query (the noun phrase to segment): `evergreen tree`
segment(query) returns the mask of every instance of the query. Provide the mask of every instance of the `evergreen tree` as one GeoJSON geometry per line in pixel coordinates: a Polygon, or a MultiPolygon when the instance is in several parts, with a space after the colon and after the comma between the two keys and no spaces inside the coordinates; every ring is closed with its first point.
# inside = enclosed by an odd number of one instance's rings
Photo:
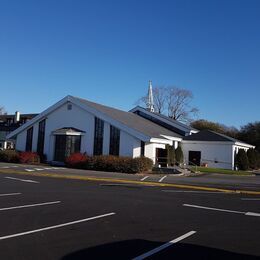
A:
{"type": "Polygon", "coordinates": [[[179,163],[177,164],[183,163],[183,152],[181,146],[180,145],[180,143],[175,151],[176,162],[179,163]]]}
{"type": "Polygon", "coordinates": [[[248,170],[249,166],[248,158],[246,153],[244,149],[239,149],[239,150],[236,156],[236,166],[237,166],[239,170],[248,170]]]}
{"type": "Polygon", "coordinates": [[[257,167],[257,151],[254,149],[249,149],[247,152],[248,161],[249,163],[249,167],[252,169],[256,169],[257,167]]]}
{"type": "Polygon", "coordinates": [[[173,146],[167,145],[166,144],[167,154],[167,162],[168,166],[174,166],[175,164],[175,150],[173,146]]]}

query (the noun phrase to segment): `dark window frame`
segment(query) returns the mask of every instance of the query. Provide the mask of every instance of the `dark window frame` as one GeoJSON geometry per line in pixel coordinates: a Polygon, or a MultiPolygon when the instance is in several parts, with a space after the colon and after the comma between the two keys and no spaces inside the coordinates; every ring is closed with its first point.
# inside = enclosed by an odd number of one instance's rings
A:
{"type": "Polygon", "coordinates": [[[141,156],[145,156],[145,142],[143,141],[141,141],[141,150],[140,154],[141,156]]]}
{"type": "Polygon", "coordinates": [[[37,148],[37,152],[39,155],[43,155],[44,153],[44,147],[45,135],[46,119],[43,119],[43,120],[39,122],[38,129],[38,135],[37,148]]]}
{"type": "Polygon", "coordinates": [[[94,134],[94,140],[93,155],[102,155],[103,153],[103,147],[104,129],[104,121],[96,117],[95,117],[94,134]]]}
{"type": "Polygon", "coordinates": [[[120,148],[120,129],[117,128],[111,125],[110,126],[110,140],[109,153],[110,155],[119,156],[120,148]]]}
{"type": "Polygon", "coordinates": [[[31,127],[27,130],[26,141],[26,145],[25,149],[27,152],[31,152],[32,151],[33,135],[33,127],[31,127]]]}

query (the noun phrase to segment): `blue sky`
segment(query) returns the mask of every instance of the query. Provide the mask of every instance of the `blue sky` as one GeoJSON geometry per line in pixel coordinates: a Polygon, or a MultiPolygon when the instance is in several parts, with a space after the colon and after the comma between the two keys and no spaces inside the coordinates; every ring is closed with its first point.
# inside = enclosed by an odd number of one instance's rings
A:
{"type": "Polygon", "coordinates": [[[62,0],[40,1],[0,0],[0,105],[4,106],[9,113],[19,110],[23,113],[40,112],[68,94],[81,97],[125,110],[131,109],[138,98],[147,92],[148,80],[152,80],[153,85],[173,85],[191,90],[194,95],[193,105],[200,109],[199,117],[237,127],[260,119],[260,1],[256,0],[189,0],[154,1],[150,0],[112,1],[62,0]]]}

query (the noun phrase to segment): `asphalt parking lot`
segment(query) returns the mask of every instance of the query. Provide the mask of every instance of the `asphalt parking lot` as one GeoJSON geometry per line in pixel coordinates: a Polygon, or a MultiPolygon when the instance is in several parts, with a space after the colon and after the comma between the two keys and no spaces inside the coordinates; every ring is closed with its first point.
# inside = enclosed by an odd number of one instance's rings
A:
{"type": "Polygon", "coordinates": [[[140,185],[50,178],[46,177],[13,174],[9,173],[0,173],[0,259],[118,259],[187,259],[192,257],[196,259],[260,259],[260,196],[252,196],[240,194],[233,194],[158,187],[149,187],[140,185]]]}

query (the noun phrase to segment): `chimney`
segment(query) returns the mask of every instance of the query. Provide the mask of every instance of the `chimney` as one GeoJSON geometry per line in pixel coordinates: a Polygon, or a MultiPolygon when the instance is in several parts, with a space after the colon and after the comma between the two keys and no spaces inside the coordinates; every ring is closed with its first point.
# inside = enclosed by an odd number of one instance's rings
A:
{"type": "Polygon", "coordinates": [[[17,111],[15,113],[15,123],[18,123],[20,120],[20,113],[21,112],[17,111]]]}

